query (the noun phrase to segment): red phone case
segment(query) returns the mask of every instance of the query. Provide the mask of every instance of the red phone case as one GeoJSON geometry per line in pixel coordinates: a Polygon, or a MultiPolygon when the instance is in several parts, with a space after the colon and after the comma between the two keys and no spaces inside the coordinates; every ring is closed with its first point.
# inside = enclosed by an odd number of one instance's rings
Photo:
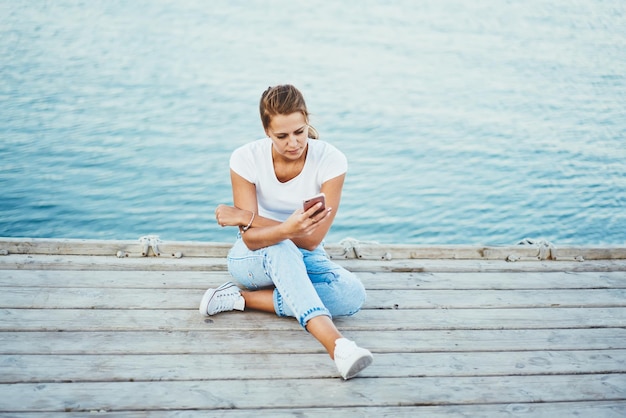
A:
{"type": "Polygon", "coordinates": [[[322,202],[322,207],[313,214],[312,216],[314,216],[325,210],[325,197],[324,193],[321,193],[317,195],[303,201],[303,207],[304,211],[306,211],[319,202],[322,202]]]}

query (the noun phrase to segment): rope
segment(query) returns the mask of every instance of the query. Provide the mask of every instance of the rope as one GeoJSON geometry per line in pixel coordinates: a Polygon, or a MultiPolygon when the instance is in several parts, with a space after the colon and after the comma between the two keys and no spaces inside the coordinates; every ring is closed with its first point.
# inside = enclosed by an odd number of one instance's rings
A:
{"type": "Polygon", "coordinates": [[[339,243],[343,248],[344,252],[343,256],[347,258],[348,255],[351,251],[358,259],[378,259],[391,260],[392,257],[390,252],[386,252],[383,256],[373,256],[365,254],[361,251],[361,246],[368,245],[380,245],[380,243],[376,241],[364,241],[353,238],[348,237],[340,241],[339,243]]]}
{"type": "MultiPolygon", "coordinates": [[[[535,246],[538,250],[538,254],[536,258],[539,260],[543,260],[550,259],[557,260],[557,251],[555,245],[550,242],[546,240],[537,240],[530,238],[525,238],[517,243],[517,245],[528,246],[535,246]]],[[[507,261],[519,261],[522,257],[512,254],[507,257],[507,261]]]]}

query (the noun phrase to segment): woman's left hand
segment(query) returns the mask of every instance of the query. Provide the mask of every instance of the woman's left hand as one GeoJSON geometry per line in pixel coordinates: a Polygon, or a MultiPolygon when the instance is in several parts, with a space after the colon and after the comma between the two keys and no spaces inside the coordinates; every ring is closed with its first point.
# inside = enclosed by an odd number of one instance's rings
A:
{"type": "Polygon", "coordinates": [[[321,203],[318,203],[307,211],[300,209],[295,210],[292,214],[283,224],[289,238],[290,239],[311,236],[320,225],[319,223],[324,220],[331,211],[331,209],[327,208],[316,215],[313,214],[320,208],[321,203]]]}

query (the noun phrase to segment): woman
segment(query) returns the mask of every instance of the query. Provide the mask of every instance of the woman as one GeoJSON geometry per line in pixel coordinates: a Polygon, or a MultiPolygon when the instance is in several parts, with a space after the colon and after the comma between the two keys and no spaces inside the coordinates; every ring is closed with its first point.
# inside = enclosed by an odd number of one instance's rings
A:
{"type": "Polygon", "coordinates": [[[207,316],[224,311],[254,309],[293,317],[324,346],[344,379],[352,378],[373,361],[371,353],[342,336],[332,321],[333,316],[352,315],[360,309],[365,299],[365,288],[356,276],[330,260],[324,251],[322,241],[330,228],[338,208],[347,168],[347,160],[341,152],[326,142],[317,140],[318,134],[309,124],[309,116],[303,96],[293,85],[280,85],[266,89],[260,101],[261,120],[267,137],[242,146],[233,152],[230,163],[234,206],[219,205],[215,210],[217,222],[222,226],[238,226],[240,230],[236,242],[228,255],[228,272],[242,285],[243,289],[229,282],[216,289],[207,289],[200,304],[200,313],[207,316]],[[318,203],[306,211],[302,208],[302,201],[321,192],[326,196],[326,209],[317,213],[323,204],[318,203]]]}

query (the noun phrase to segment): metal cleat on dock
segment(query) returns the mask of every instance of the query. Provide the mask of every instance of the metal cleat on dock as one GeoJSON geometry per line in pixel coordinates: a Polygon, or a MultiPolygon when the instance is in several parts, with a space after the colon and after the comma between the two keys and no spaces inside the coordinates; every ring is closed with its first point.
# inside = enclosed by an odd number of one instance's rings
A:
{"type": "Polygon", "coordinates": [[[142,246],[142,251],[141,256],[145,257],[149,256],[148,255],[151,248],[155,256],[160,256],[161,254],[160,250],[159,250],[158,246],[160,242],[159,236],[155,235],[147,235],[140,238],[139,237],[139,241],[142,246]]]}
{"type": "Polygon", "coordinates": [[[556,256],[556,249],[553,244],[547,241],[543,240],[537,240],[529,238],[525,238],[518,242],[517,245],[527,247],[533,247],[537,248],[537,254],[533,256],[524,256],[517,254],[513,253],[508,255],[506,261],[510,262],[523,261],[528,261],[545,260],[549,258],[553,258],[553,251],[556,256]]]}
{"type": "Polygon", "coordinates": [[[352,238],[346,238],[338,243],[343,247],[344,252],[338,257],[343,258],[350,258],[354,257],[365,260],[391,260],[393,255],[388,250],[383,253],[376,250],[372,253],[372,247],[381,245],[375,241],[363,241],[352,238]]]}
{"type": "MultiPolygon", "coordinates": [[[[141,256],[144,257],[148,257],[151,250],[154,256],[160,257],[163,254],[159,246],[162,242],[158,235],[148,235],[139,238],[139,241],[142,247],[141,256]]],[[[182,258],[183,254],[180,250],[175,252],[171,253],[171,256],[175,258],[182,258]]],[[[119,258],[128,257],[128,254],[123,251],[118,251],[117,255],[119,258]]]]}

